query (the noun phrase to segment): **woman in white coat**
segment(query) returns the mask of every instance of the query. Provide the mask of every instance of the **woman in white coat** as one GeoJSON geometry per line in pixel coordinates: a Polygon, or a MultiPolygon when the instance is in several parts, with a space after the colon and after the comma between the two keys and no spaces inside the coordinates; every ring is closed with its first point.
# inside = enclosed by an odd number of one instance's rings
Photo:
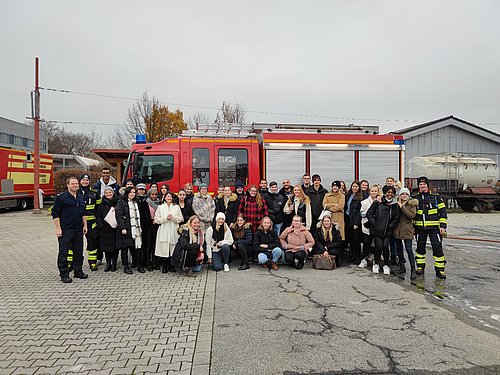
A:
{"type": "Polygon", "coordinates": [[[173,193],[167,192],[164,198],[164,203],[159,206],[155,212],[154,223],[159,224],[156,241],[155,255],[163,260],[162,273],[167,273],[168,271],[175,272],[175,269],[170,264],[170,257],[172,256],[179,237],[178,229],[179,225],[183,220],[183,216],[180,207],[173,203],[173,193]]]}

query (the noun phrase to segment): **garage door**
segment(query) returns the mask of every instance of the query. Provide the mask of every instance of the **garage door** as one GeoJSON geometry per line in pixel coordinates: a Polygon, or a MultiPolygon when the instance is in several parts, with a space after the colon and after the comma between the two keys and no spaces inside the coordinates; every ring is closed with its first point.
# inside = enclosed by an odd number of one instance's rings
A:
{"type": "Polygon", "coordinates": [[[305,172],[305,150],[266,150],[266,176],[268,183],[275,180],[281,188],[283,179],[287,178],[290,179],[292,185],[298,184],[302,184],[302,176],[305,172]]]}
{"type": "Polygon", "coordinates": [[[332,182],[336,180],[342,180],[349,184],[354,179],[355,173],[355,164],[354,151],[317,151],[313,150],[310,154],[310,169],[311,175],[318,174],[321,176],[323,186],[328,189],[330,188],[332,182]]]}
{"type": "Polygon", "coordinates": [[[365,179],[369,181],[370,185],[376,184],[385,185],[385,181],[386,177],[394,177],[397,181],[399,178],[399,151],[359,151],[359,175],[360,179],[365,179]]]}

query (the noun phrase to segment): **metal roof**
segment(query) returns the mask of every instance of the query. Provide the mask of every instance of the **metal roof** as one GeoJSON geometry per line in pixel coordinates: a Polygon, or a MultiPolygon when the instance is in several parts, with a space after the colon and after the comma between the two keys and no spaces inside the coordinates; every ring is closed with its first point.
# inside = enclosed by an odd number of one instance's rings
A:
{"type": "Polygon", "coordinates": [[[413,136],[419,135],[428,131],[427,127],[434,127],[430,130],[435,130],[435,128],[440,128],[451,125],[457,125],[458,122],[461,128],[488,139],[498,143],[500,143],[500,134],[497,133],[488,129],[483,128],[479,126],[456,117],[452,115],[445,117],[435,120],[421,124],[401,129],[391,132],[391,133],[404,135],[406,139],[413,136]],[[454,121],[456,123],[449,123],[450,120],[454,121]]]}

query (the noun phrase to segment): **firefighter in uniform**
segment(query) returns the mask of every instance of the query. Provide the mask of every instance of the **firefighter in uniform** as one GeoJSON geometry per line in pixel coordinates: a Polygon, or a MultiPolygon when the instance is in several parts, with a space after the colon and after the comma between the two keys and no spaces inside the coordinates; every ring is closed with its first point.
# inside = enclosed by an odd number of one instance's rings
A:
{"type": "MultiPolygon", "coordinates": [[[[84,174],[80,177],[79,182],[80,186],[78,192],[85,202],[85,213],[84,213],[87,223],[88,230],[86,234],[87,247],[88,261],[91,271],[97,271],[98,232],[97,231],[97,227],[95,215],[97,205],[101,203],[101,199],[98,192],[90,186],[90,178],[88,174],[84,174]]],[[[71,249],[68,254],[68,264],[71,270],[73,256],[71,249]]]]}
{"type": "Polygon", "coordinates": [[[415,232],[417,238],[416,261],[416,271],[417,275],[423,275],[426,263],[426,257],[425,259],[427,237],[429,236],[432,246],[436,276],[443,279],[446,279],[445,268],[445,259],[443,251],[442,242],[443,235],[446,233],[447,221],[447,215],[445,203],[439,195],[429,191],[429,181],[427,177],[419,177],[417,180],[419,194],[413,197],[419,202],[414,220],[415,232]]]}

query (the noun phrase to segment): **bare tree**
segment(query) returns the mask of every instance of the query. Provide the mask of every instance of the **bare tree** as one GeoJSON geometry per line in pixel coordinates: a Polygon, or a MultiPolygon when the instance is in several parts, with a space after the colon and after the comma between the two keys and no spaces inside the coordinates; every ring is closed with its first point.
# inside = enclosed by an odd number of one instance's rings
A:
{"type": "Polygon", "coordinates": [[[75,155],[90,157],[94,156],[92,150],[98,147],[101,142],[101,136],[93,128],[90,134],[88,134],[81,132],[71,132],[57,126],[57,124],[53,122],[43,122],[41,125],[42,130],[45,131],[47,138],[48,153],[56,154],[75,155]]]}
{"type": "Polygon", "coordinates": [[[246,114],[245,109],[241,103],[236,102],[233,104],[228,101],[223,101],[221,108],[216,118],[215,122],[234,123],[240,123],[240,124],[244,122],[246,118],[246,114]]]}
{"type": "Polygon", "coordinates": [[[207,114],[202,112],[197,112],[189,118],[187,123],[189,129],[196,129],[197,124],[206,124],[209,122],[209,118],[207,114]]]}

